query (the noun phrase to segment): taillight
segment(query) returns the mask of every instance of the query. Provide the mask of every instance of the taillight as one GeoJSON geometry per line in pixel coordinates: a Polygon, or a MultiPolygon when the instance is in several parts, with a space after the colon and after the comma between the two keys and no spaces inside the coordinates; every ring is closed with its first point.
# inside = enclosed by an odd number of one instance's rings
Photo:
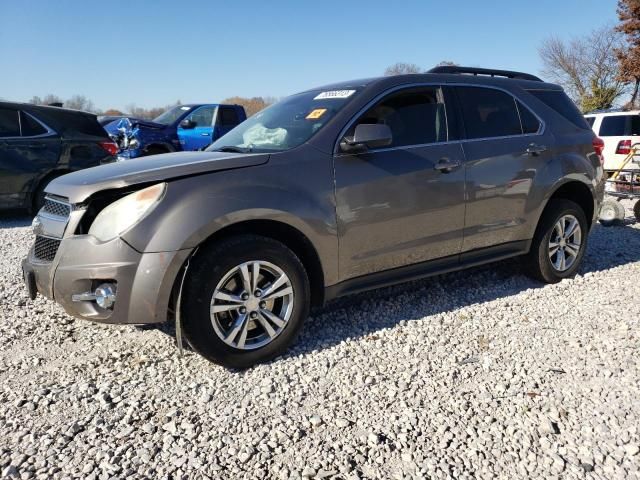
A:
{"type": "Polygon", "coordinates": [[[601,165],[605,164],[604,163],[603,151],[605,146],[604,142],[601,138],[597,137],[594,137],[592,143],[593,148],[595,152],[598,156],[600,160],[601,165]]]}
{"type": "Polygon", "coordinates": [[[118,148],[117,144],[111,141],[103,141],[99,142],[99,144],[106,152],[113,156],[115,156],[118,152],[118,148]]]}
{"type": "Polygon", "coordinates": [[[628,155],[631,151],[631,140],[623,140],[619,142],[616,150],[616,154],[621,154],[628,155]]]}

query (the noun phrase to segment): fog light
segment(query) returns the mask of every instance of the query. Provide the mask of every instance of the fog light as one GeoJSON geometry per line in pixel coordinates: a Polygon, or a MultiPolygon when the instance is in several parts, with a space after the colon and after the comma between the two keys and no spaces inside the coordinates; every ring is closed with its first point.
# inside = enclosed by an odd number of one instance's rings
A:
{"type": "Polygon", "coordinates": [[[101,284],[95,291],[95,300],[98,305],[99,306],[104,309],[108,309],[112,308],[115,303],[116,297],[116,289],[115,285],[111,284],[101,284]]]}
{"type": "Polygon", "coordinates": [[[72,295],[72,301],[75,302],[96,301],[97,305],[104,309],[111,309],[115,303],[116,297],[116,284],[104,283],[97,287],[94,292],[90,292],[72,295]]]}

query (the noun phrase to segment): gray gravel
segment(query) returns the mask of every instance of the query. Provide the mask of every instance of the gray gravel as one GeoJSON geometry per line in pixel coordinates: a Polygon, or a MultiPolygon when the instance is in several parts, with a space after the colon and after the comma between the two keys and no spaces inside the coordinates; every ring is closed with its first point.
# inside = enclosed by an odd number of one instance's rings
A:
{"type": "Polygon", "coordinates": [[[244,372],[232,372],[208,363],[192,352],[179,359],[170,328],[141,330],[124,326],[102,326],[74,320],[42,297],[28,302],[18,271],[31,239],[28,219],[0,220],[0,476],[11,478],[151,478],[155,479],[228,478],[553,478],[640,479],[640,335],[640,227],[630,217],[624,227],[595,227],[581,275],[554,286],[543,286],[519,274],[517,262],[511,261],[340,300],[310,319],[297,346],[287,356],[244,372]]]}

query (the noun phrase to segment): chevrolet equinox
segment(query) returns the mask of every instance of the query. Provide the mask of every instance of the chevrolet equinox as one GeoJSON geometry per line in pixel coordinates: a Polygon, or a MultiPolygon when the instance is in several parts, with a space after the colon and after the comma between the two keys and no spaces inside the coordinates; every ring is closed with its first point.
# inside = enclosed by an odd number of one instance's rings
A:
{"type": "Polygon", "coordinates": [[[587,238],[603,197],[602,143],[561,88],[526,73],[462,67],[438,67],[426,73],[344,82],[291,95],[248,119],[202,151],[173,153],[87,169],[57,178],[46,188],[45,204],[34,221],[35,242],[23,264],[25,282],[32,298],[40,293],[62,305],[72,316],[97,322],[147,324],[176,319],[177,334],[207,359],[228,367],[242,368],[280,356],[297,336],[311,308],[343,295],[521,255],[526,272],[544,282],[557,282],[576,273],[585,254],[587,238]]]}

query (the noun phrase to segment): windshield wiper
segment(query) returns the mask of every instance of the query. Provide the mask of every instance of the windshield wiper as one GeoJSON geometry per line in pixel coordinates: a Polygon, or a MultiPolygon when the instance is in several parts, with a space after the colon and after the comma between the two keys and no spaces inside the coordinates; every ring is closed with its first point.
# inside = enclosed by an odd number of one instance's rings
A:
{"type": "Polygon", "coordinates": [[[252,149],[251,148],[234,146],[224,146],[210,151],[223,152],[244,153],[250,153],[252,149]]]}

